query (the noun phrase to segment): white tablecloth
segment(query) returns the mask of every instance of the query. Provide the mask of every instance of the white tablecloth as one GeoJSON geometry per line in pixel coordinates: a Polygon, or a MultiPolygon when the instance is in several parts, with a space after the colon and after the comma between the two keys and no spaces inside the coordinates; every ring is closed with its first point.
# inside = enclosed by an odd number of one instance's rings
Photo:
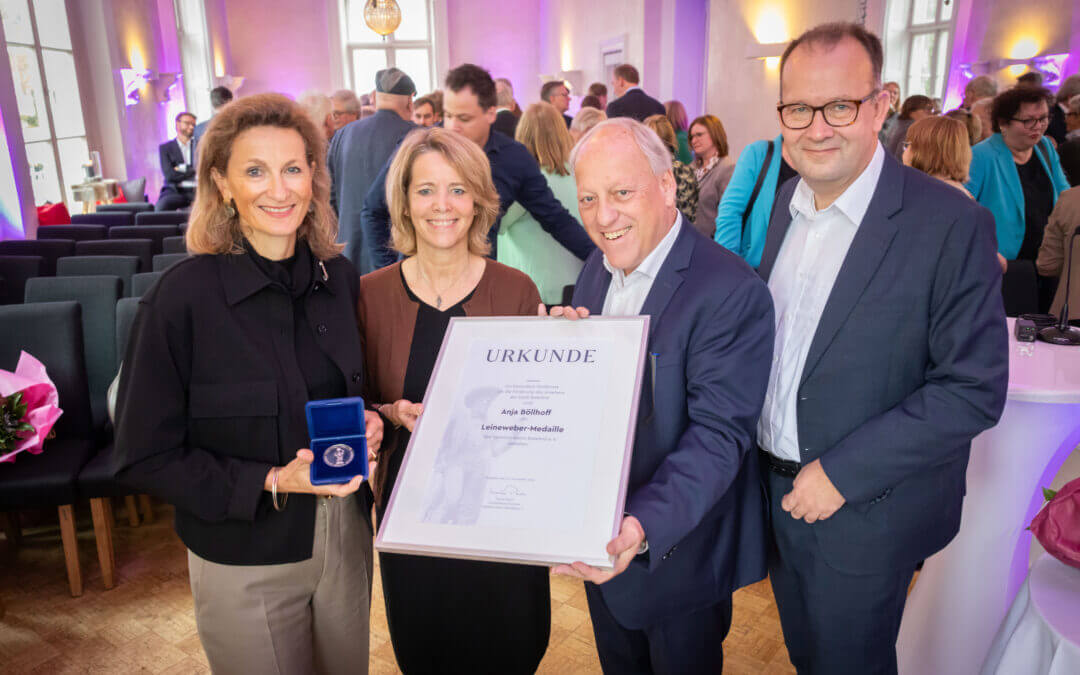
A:
{"type": "Polygon", "coordinates": [[[1044,555],[1035,564],[1030,575],[1021,588],[998,632],[982,670],[982,675],[1012,675],[1016,674],[1077,675],[1080,671],[1080,570],[1066,565],[1049,555],[1044,555]]]}

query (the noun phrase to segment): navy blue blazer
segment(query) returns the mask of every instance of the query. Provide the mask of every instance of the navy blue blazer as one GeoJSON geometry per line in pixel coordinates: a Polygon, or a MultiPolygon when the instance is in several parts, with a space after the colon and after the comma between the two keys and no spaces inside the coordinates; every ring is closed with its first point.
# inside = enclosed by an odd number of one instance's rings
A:
{"type": "Polygon", "coordinates": [[[188,180],[195,180],[196,172],[195,143],[191,141],[192,160],[188,163],[185,162],[183,153],[175,138],[159,145],[159,159],[164,179],[163,191],[181,191],[180,182],[188,180]],[[177,171],[175,167],[187,163],[185,171],[177,171]]]}
{"type": "MultiPolygon", "coordinates": [[[[818,460],[847,503],[831,517],[812,526],[821,555],[832,567],[852,574],[875,573],[912,566],[945,546],[958,532],[971,439],[997,422],[1005,404],[1008,378],[1007,331],[1001,293],[994,220],[989,211],[954,188],[886,156],[878,185],[841,267],[811,343],[798,389],[797,418],[802,463],[818,460]]],[[[789,206],[797,181],[785,183],[777,197],[758,273],[768,280],[792,218],[789,206]]]]}
{"type": "MultiPolygon", "coordinates": [[[[625,572],[599,587],[610,610],[622,625],[636,630],[671,616],[685,614],[721,601],[739,587],[761,580],[766,574],[765,503],[753,440],[767,385],[774,338],[773,306],[766,285],[741,258],[703,236],[679,215],[677,237],[641,309],[650,317],[648,348],[650,361],[641,396],[625,510],[642,522],[650,551],[635,558],[625,572]]],[[[598,251],[589,258],[576,283],[573,303],[600,315],[611,278],[598,251]]]]}
{"type": "Polygon", "coordinates": [[[640,122],[644,121],[647,117],[657,114],[665,115],[665,109],[662,103],[649,95],[639,88],[629,90],[619,97],[609,102],[606,108],[606,113],[609,118],[622,117],[630,117],[640,122]]]}
{"type": "MultiPolygon", "coordinates": [[[[584,260],[596,249],[581,225],[554,196],[536,160],[522,144],[492,129],[483,149],[489,160],[492,178],[500,200],[499,218],[489,232],[490,257],[495,259],[497,235],[501,218],[513,202],[519,202],[553,238],[573,254],[584,260]]],[[[369,249],[377,269],[397,262],[397,254],[389,248],[390,220],[385,191],[385,184],[392,154],[371,186],[364,200],[362,219],[364,241],[371,242],[369,249]]]]}

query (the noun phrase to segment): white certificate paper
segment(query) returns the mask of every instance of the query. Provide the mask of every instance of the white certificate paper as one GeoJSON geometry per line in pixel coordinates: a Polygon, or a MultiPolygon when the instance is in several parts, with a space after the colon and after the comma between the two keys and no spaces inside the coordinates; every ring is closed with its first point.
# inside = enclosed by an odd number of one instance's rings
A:
{"type": "Polygon", "coordinates": [[[425,409],[412,436],[375,544],[381,551],[545,565],[581,561],[604,569],[613,567],[605,545],[617,534],[622,518],[648,333],[648,317],[595,317],[579,321],[543,317],[451,318],[424,400],[425,409]]]}

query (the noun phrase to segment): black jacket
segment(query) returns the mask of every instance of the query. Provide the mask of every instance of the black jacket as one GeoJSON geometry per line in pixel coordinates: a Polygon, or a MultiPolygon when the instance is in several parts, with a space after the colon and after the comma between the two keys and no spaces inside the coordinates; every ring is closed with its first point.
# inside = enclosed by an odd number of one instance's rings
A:
{"type": "Polygon", "coordinates": [[[609,102],[606,109],[606,113],[609,118],[622,117],[630,117],[640,122],[644,121],[647,117],[657,114],[665,115],[665,109],[662,103],[651,97],[638,87],[626,92],[621,96],[609,102]]]}
{"type": "MultiPolygon", "coordinates": [[[[185,163],[184,155],[177,141],[173,139],[159,146],[159,159],[164,178],[163,190],[167,188],[177,192],[181,192],[180,182],[188,180],[194,180],[196,175],[195,142],[191,140],[191,162],[186,163],[185,171],[177,171],[175,167],[185,163]]],[[[192,188],[182,188],[190,190],[192,188]]]]}
{"type": "MultiPolygon", "coordinates": [[[[176,531],[186,546],[202,558],[222,564],[279,564],[311,558],[316,499],[309,495],[291,494],[284,512],[275,511],[263,483],[270,468],[293,460],[297,449],[309,446],[304,408],[308,392],[296,355],[293,298],[281,287],[272,284],[250,255],[198,255],[172,266],[141,299],[123,365],[118,398],[114,463],[120,481],[176,505],[176,531]]],[[[300,296],[314,341],[340,371],[346,396],[360,396],[363,382],[361,345],[356,320],[358,281],[354,266],[341,256],[325,262],[326,280],[306,248],[297,245],[315,267],[305,295],[300,296]]]]}
{"type": "Polygon", "coordinates": [[[511,138],[515,137],[518,119],[513,113],[508,110],[500,110],[497,114],[494,122],[491,126],[491,129],[495,130],[511,138]]]}

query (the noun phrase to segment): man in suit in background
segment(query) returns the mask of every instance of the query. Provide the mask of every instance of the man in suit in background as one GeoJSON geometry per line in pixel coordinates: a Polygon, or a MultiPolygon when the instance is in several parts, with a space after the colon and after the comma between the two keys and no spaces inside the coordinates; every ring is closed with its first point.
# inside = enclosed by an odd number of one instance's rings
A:
{"type": "Polygon", "coordinates": [[[495,82],[496,94],[496,117],[490,128],[511,138],[515,137],[518,118],[513,112],[515,105],[512,86],[508,78],[496,78],[495,82]]]}
{"type": "Polygon", "coordinates": [[[943,183],[904,166],[885,153],[876,136],[889,109],[889,94],[881,88],[882,48],[879,39],[857,24],[837,23],[815,27],[791,43],[782,58],[779,114],[785,151],[801,179],[787,182],[777,196],[759,271],[769,284],[777,314],[775,353],[758,433],[771,517],[770,576],[791,661],[800,673],[896,673],[895,643],[909,584],[917,564],[945,546],[958,531],[971,438],[996,423],[1004,407],[1009,362],[992,215],[984,207],[943,183]]]}
{"type": "Polygon", "coordinates": [[[331,125],[335,133],[346,125],[359,119],[361,114],[361,103],[354,91],[346,89],[336,91],[329,96],[331,104],[331,125]]]}
{"type": "MultiPolygon", "coordinates": [[[[554,196],[536,160],[522,144],[500,133],[491,133],[496,107],[495,83],[487,71],[473,64],[464,64],[451,70],[447,75],[444,96],[444,128],[464,136],[482,148],[489,161],[492,179],[500,199],[500,219],[513,202],[519,202],[556,241],[583,261],[595,248],[579,223],[554,196]]],[[[368,191],[363,207],[363,228],[376,269],[396,262],[397,253],[389,248],[390,217],[386,199],[385,183],[390,163],[389,159],[368,191]]],[[[497,237],[499,226],[498,219],[489,232],[490,258],[497,259],[497,237]]]]}
{"type": "Polygon", "coordinates": [[[542,101],[552,104],[563,117],[568,129],[572,122],[572,117],[566,115],[566,111],[569,109],[570,99],[569,87],[561,80],[554,80],[545,83],[542,87],[540,94],[542,101]]]}
{"type": "Polygon", "coordinates": [[[579,562],[554,568],[554,572],[583,578],[601,664],[606,673],[721,673],[723,665],[722,641],[730,629],[733,590],[764,578],[766,562],[764,508],[753,436],[765,390],[773,342],[773,311],[766,285],[741,258],[704,237],[677,212],[670,152],[649,128],[633,120],[615,118],[593,128],[579,142],[569,160],[575,174],[583,223],[599,250],[589,258],[576,283],[572,308],[556,307],[551,314],[577,318],[593,314],[617,316],[644,314],[650,316],[648,377],[643,383],[626,501],[619,535],[606,548],[615,559],[614,571],[604,571],[579,562]]]}
{"type": "Polygon", "coordinates": [[[638,121],[643,121],[649,116],[657,114],[664,115],[665,109],[662,103],[646,94],[639,86],[640,78],[637,69],[628,64],[621,64],[614,69],[612,87],[616,98],[608,103],[606,107],[606,113],[609,118],[624,117],[630,117],[638,121]]]}
{"type": "Polygon", "coordinates": [[[176,138],[159,146],[159,159],[164,179],[164,183],[154,210],[161,211],[177,210],[190,206],[194,198],[196,169],[195,162],[195,146],[192,137],[196,124],[195,115],[185,111],[178,114],[175,119],[176,138]]]}
{"type": "MultiPolygon", "coordinates": [[[[213,114],[216,114],[220,109],[233,100],[234,96],[229,88],[222,86],[211,89],[210,96],[213,114]]],[[[199,141],[205,132],[212,118],[205,120],[197,124],[194,129],[193,138],[193,144],[197,154],[199,141]]]]}
{"type": "Polygon", "coordinates": [[[417,126],[412,121],[412,98],[416,92],[415,85],[409,76],[397,68],[387,68],[376,73],[376,114],[341,128],[331,140],[328,156],[328,166],[331,176],[331,203],[338,213],[339,225],[338,241],[345,244],[344,254],[356,265],[362,275],[377,268],[363,237],[362,220],[363,200],[374,180],[406,134],[417,126]]]}

